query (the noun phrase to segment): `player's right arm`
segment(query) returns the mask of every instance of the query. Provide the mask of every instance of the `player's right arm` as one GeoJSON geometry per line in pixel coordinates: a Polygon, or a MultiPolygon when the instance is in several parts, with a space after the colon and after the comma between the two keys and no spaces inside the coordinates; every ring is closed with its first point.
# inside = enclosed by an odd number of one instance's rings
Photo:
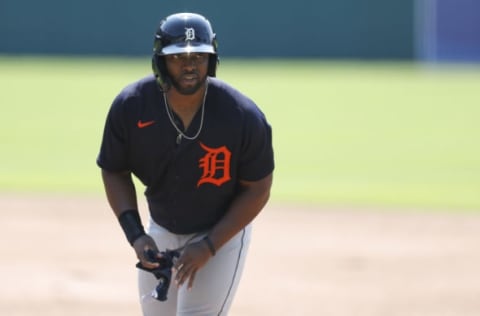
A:
{"type": "Polygon", "coordinates": [[[135,186],[130,172],[126,171],[120,172],[113,172],[102,169],[102,179],[104,184],[105,190],[109,204],[120,223],[125,234],[128,240],[134,249],[138,258],[146,268],[154,268],[158,266],[158,263],[150,262],[145,255],[146,250],[151,249],[157,253],[159,253],[155,243],[151,237],[145,233],[139,214],[135,186]]]}
{"type": "Polygon", "coordinates": [[[113,172],[102,169],[102,177],[108,201],[116,216],[119,217],[126,210],[138,209],[135,187],[130,172],[126,171],[120,172],[113,172]]]}

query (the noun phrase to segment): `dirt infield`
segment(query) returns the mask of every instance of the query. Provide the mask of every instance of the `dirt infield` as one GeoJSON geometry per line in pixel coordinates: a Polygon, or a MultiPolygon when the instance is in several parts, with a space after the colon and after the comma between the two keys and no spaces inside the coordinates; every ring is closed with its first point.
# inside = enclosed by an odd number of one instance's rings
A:
{"type": "MultiPolygon", "coordinates": [[[[252,244],[243,279],[230,314],[234,316],[287,315],[365,316],[480,316],[480,213],[450,213],[408,212],[363,209],[281,206],[272,203],[256,218],[252,244]]],[[[44,196],[0,194],[0,218],[2,226],[0,233],[0,315],[19,316],[78,316],[82,315],[127,316],[140,315],[136,297],[136,286],[134,268],[135,258],[104,199],[99,197],[44,196]]]]}

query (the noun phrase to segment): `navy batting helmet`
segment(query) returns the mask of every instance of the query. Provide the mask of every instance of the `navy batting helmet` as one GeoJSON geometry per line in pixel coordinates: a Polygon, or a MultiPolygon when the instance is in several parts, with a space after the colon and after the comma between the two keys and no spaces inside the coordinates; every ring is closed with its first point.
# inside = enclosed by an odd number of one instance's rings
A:
{"type": "Polygon", "coordinates": [[[152,68],[159,84],[162,86],[171,82],[166,69],[164,57],[166,55],[186,53],[206,53],[210,54],[208,69],[208,75],[215,78],[218,60],[216,36],[209,21],[203,16],[195,13],[178,13],[169,16],[162,20],[158,29],[155,35],[152,60],[152,68]]]}

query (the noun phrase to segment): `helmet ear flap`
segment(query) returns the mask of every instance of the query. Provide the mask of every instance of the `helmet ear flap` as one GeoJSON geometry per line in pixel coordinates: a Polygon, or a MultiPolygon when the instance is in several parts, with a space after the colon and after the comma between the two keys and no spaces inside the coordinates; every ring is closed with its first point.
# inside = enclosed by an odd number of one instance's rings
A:
{"type": "Polygon", "coordinates": [[[218,55],[214,54],[210,54],[208,64],[208,76],[212,77],[216,77],[216,70],[218,63],[219,65],[219,60],[218,55]]]}
{"type": "Polygon", "coordinates": [[[210,54],[209,58],[208,71],[208,76],[212,77],[216,77],[216,69],[219,63],[219,59],[217,51],[218,49],[218,42],[216,36],[216,34],[213,34],[212,42],[211,43],[213,47],[215,53],[214,54],[210,54]]]}
{"type": "Polygon", "coordinates": [[[152,69],[154,74],[156,78],[157,83],[159,84],[161,89],[168,89],[168,87],[170,83],[170,81],[167,75],[167,71],[164,58],[155,54],[152,57],[152,69]]]}

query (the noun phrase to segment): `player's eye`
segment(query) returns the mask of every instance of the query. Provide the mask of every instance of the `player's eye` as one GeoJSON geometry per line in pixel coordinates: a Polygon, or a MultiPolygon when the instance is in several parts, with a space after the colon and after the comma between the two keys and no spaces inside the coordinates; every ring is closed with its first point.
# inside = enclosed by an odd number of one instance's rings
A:
{"type": "Polygon", "coordinates": [[[206,60],[207,56],[207,54],[198,53],[193,55],[193,60],[197,62],[202,62],[206,60]]]}
{"type": "Polygon", "coordinates": [[[167,55],[165,56],[166,60],[170,61],[171,62],[176,62],[180,60],[181,58],[180,54],[170,54],[172,55],[167,55]]]}

